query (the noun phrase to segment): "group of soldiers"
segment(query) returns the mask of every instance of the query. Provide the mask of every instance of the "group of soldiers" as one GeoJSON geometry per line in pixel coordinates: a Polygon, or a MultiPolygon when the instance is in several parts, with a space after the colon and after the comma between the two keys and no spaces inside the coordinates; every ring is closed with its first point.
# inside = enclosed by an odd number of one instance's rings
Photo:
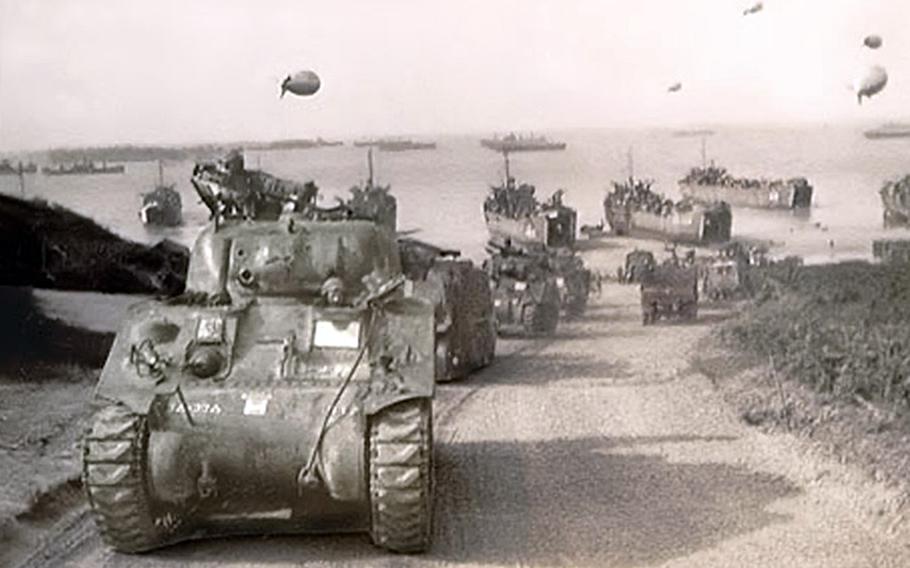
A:
{"type": "Polygon", "coordinates": [[[786,181],[782,180],[773,180],[750,178],[737,178],[728,173],[726,169],[712,165],[705,167],[693,167],[681,181],[685,183],[697,185],[711,185],[743,189],[752,189],[760,187],[781,188],[788,186],[800,186],[807,185],[809,181],[804,178],[794,178],[786,181]]]}
{"type": "Polygon", "coordinates": [[[484,211],[491,212],[515,219],[533,215],[544,209],[557,209],[563,207],[562,199],[565,191],[561,189],[557,190],[548,200],[542,203],[537,200],[534,186],[526,183],[516,184],[515,178],[509,177],[504,185],[491,187],[491,193],[484,202],[484,211]]]}
{"type": "Polygon", "coordinates": [[[642,210],[659,215],[670,215],[674,212],[687,210],[690,206],[685,202],[674,203],[673,200],[651,190],[652,182],[648,180],[637,180],[631,177],[624,183],[613,182],[614,190],[606,196],[606,207],[615,210],[619,210],[627,208],[634,210],[642,210]]]}

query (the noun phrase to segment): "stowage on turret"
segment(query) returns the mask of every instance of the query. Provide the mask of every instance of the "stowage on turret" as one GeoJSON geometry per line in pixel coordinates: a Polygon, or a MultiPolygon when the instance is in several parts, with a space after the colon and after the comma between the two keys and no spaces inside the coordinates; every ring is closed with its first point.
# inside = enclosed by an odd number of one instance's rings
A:
{"type": "Polygon", "coordinates": [[[432,402],[435,390],[435,308],[427,301],[404,295],[405,278],[394,233],[371,220],[323,217],[317,208],[297,208],[308,200],[306,190],[288,211],[276,213],[268,184],[246,178],[255,193],[246,195],[215,183],[213,175],[197,170],[202,179],[200,195],[212,210],[212,221],[199,237],[192,252],[186,291],[177,297],[133,306],[114,342],[94,395],[98,411],[83,444],[83,479],[93,514],[104,541],[119,552],[140,552],[188,538],[218,534],[281,532],[367,531],[376,545],[397,552],[419,552],[430,546],[433,475],[432,402]]]}

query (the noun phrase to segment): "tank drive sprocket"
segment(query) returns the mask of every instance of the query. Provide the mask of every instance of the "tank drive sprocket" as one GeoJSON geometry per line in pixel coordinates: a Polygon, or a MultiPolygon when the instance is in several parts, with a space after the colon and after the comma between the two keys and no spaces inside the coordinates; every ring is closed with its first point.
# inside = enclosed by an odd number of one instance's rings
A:
{"type": "Polygon", "coordinates": [[[428,548],[431,536],[431,528],[433,477],[432,456],[433,445],[432,432],[432,408],[429,400],[409,400],[384,409],[371,419],[369,442],[369,476],[371,511],[371,538],[375,544],[392,551],[407,553],[422,552],[428,548]]]}
{"type": "Polygon", "coordinates": [[[165,543],[165,532],[156,524],[149,497],[145,463],[148,443],[148,429],[145,417],[134,413],[123,404],[112,404],[103,408],[96,414],[90,431],[84,441],[83,454],[83,481],[95,520],[104,541],[113,548],[122,552],[139,552],[158,547],[165,543]]]}

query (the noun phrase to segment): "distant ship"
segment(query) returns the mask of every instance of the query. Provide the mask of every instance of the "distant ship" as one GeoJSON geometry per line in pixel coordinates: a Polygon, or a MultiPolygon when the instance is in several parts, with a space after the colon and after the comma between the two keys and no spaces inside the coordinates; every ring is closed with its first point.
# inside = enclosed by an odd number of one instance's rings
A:
{"type": "Polygon", "coordinates": [[[375,147],[381,151],[393,152],[415,150],[429,150],[436,149],[436,142],[421,142],[408,139],[369,139],[365,140],[356,141],[352,144],[356,147],[375,147]]]}
{"type": "Polygon", "coordinates": [[[20,161],[15,165],[8,160],[5,159],[0,162],[0,175],[18,175],[21,173],[37,173],[37,165],[31,162],[25,164],[20,161]]]}
{"type": "Polygon", "coordinates": [[[558,151],[565,150],[567,145],[563,142],[552,141],[543,136],[522,136],[511,133],[505,136],[495,136],[491,138],[481,140],[481,145],[486,148],[499,152],[554,151],[558,151]]]}
{"type": "Polygon", "coordinates": [[[874,129],[865,131],[864,136],[868,139],[906,138],[910,136],[910,124],[905,124],[889,123],[874,129]]]}
{"type": "Polygon", "coordinates": [[[672,135],[675,137],[696,137],[711,136],[715,134],[714,130],[706,129],[685,129],[673,131],[672,135]]]}
{"type": "Polygon", "coordinates": [[[275,150],[298,149],[306,149],[342,146],[344,142],[338,141],[328,141],[318,137],[315,139],[301,139],[281,140],[249,146],[250,149],[261,150],[275,150]]]}
{"type": "Polygon", "coordinates": [[[159,160],[159,168],[158,183],[152,192],[144,193],[140,196],[142,200],[139,216],[143,224],[157,226],[177,226],[182,224],[182,202],[181,197],[173,184],[169,185],[164,184],[162,164],[159,160]]]}
{"type": "Polygon", "coordinates": [[[93,162],[88,160],[84,160],[74,163],[68,166],[63,164],[53,167],[46,167],[42,168],[42,172],[47,175],[82,175],[105,174],[119,174],[125,172],[125,166],[121,165],[114,165],[108,166],[104,161],[100,167],[93,162]]]}

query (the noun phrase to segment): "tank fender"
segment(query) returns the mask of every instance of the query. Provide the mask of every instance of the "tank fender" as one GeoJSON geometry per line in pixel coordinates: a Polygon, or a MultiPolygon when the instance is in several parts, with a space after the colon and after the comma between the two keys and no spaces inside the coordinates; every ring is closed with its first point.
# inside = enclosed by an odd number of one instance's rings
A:
{"type": "Polygon", "coordinates": [[[371,378],[363,402],[365,411],[369,416],[397,402],[418,398],[432,398],[435,392],[436,342],[434,306],[428,301],[412,297],[394,299],[385,304],[377,319],[370,351],[371,378]]]}

